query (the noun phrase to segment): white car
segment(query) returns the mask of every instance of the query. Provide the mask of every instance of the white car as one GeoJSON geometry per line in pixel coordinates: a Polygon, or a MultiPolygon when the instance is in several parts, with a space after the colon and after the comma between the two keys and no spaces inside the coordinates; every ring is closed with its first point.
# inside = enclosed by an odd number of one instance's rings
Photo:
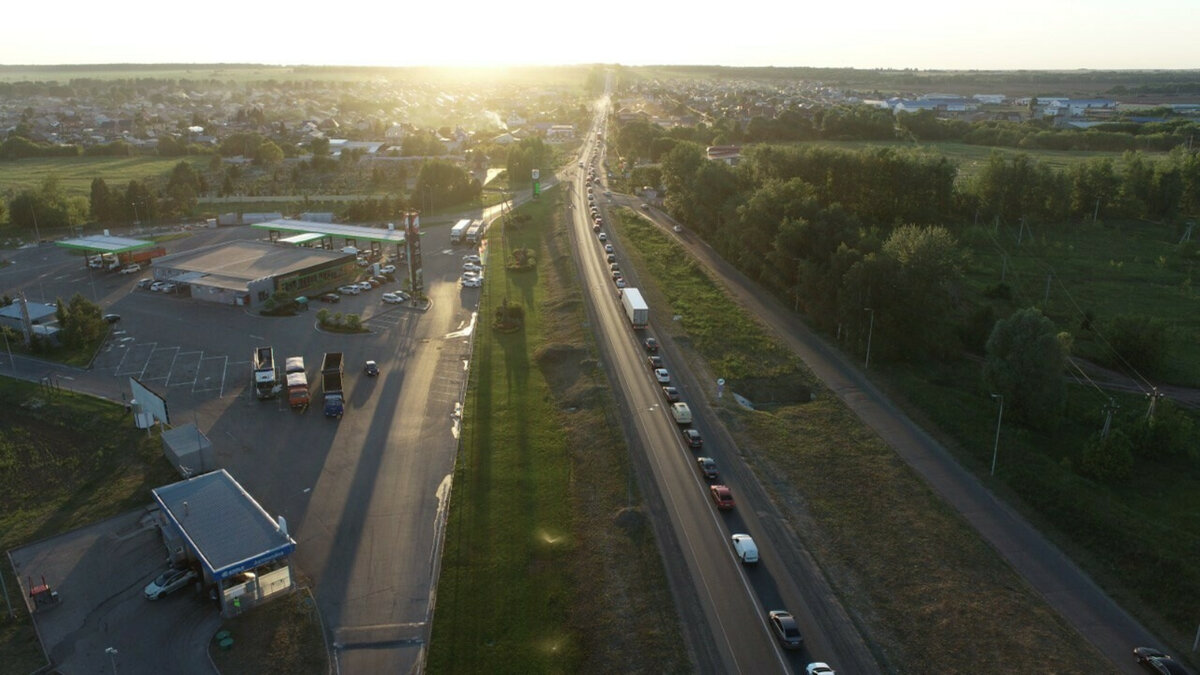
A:
{"type": "Polygon", "coordinates": [[[356,295],[360,293],[362,289],[356,284],[350,284],[352,285],[347,285],[337,288],[338,292],[343,295],[356,295]]]}
{"type": "Polygon", "coordinates": [[[370,282],[366,281],[361,281],[356,284],[359,289],[364,291],[368,291],[374,288],[370,282]]]}
{"type": "Polygon", "coordinates": [[[605,233],[601,232],[598,236],[599,241],[603,242],[607,240],[607,237],[605,233]]]}
{"type": "Polygon", "coordinates": [[[483,268],[479,264],[469,263],[464,263],[463,268],[465,272],[481,272],[483,268]]]}
{"type": "Polygon", "coordinates": [[[661,384],[665,385],[670,383],[670,378],[669,371],[664,368],[658,368],[654,370],[654,375],[657,381],[661,384]]]}
{"type": "Polygon", "coordinates": [[[189,569],[183,569],[169,568],[163,572],[144,588],[144,594],[147,599],[156,600],[187,585],[197,578],[196,571],[189,569]]]}
{"type": "Polygon", "coordinates": [[[394,274],[396,270],[395,265],[389,264],[380,267],[380,272],[384,274],[394,274]]]}
{"type": "Polygon", "coordinates": [[[468,254],[463,256],[464,263],[481,264],[481,259],[479,255],[475,254],[468,254]]]}
{"type": "Polygon", "coordinates": [[[481,288],[483,280],[482,277],[476,276],[469,277],[464,277],[462,280],[462,286],[464,287],[481,288]]]}
{"type": "Polygon", "coordinates": [[[614,253],[614,249],[612,245],[610,244],[605,244],[605,252],[609,254],[613,254],[614,253]]]}
{"type": "Polygon", "coordinates": [[[126,266],[120,270],[119,274],[133,274],[141,271],[141,267],[140,264],[135,263],[126,266]]]}
{"type": "Polygon", "coordinates": [[[161,292],[168,293],[174,293],[177,289],[177,284],[167,281],[169,282],[164,282],[160,290],[161,292]]]}
{"type": "Polygon", "coordinates": [[[148,287],[149,290],[155,292],[161,291],[166,282],[162,281],[153,281],[148,287]]]}
{"type": "Polygon", "coordinates": [[[747,534],[739,533],[731,535],[731,541],[736,555],[743,564],[753,564],[759,562],[759,555],[757,547],[751,536],[747,534]]]}
{"type": "Polygon", "coordinates": [[[806,669],[807,675],[836,675],[835,671],[827,664],[823,662],[814,662],[807,664],[806,669]]]}

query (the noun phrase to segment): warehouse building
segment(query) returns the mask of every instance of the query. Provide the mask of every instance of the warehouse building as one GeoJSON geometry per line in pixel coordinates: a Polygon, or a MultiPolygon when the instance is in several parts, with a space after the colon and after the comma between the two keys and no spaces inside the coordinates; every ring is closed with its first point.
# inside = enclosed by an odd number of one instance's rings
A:
{"type": "Polygon", "coordinates": [[[355,255],[338,251],[280,245],[258,241],[236,241],[164,256],[155,260],[153,275],[156,280],[176,282],[195,299],[217,303],[258,308],[276,292],[283,292],[292,297],[315,295],[353,280],[360,273],[355,264],[355,255]]]}

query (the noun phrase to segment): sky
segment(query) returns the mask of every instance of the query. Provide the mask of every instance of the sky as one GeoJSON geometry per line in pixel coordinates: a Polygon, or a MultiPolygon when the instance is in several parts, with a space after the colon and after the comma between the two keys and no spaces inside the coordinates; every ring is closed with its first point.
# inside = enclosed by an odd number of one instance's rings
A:
{"type": "Polygon", "coordinates": [[[469,66],[597,63],[946,69],[1200,69],[1200,42],[1192,33],[1199,0],[1011,0],[991,4],[966,0],[865,0],[706,2],[675,0],[597,0],[593,2],[489,2],[466,0],[452,3],[363,0],[339,0],[323,3],[214,0],[198,3],[128,0],[119,4],[62,0],[49,5],[19,0],[4,10],[5,38],[0,44],[0,64],[183,63],[258,63],[270,65],[469,66]]]}

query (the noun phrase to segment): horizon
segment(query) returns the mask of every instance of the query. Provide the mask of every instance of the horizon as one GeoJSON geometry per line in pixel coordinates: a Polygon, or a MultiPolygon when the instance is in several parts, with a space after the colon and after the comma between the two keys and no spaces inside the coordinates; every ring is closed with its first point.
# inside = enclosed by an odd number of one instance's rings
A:
{"type": "Polygon", "coordinates": [[[27,27],[0,44],[0,63],[26,67],[63,65],[242,64],[331,67],[523,67],[615,63],[632,66],[701,66],[971,71],[1188,70],[1200,67],[1200,45],[1190,34],[1190,21],[1177,20],[1195,12],[1187,0],[1145,0],[1133,11],[1115,0],[1095,0],[1085,8],[1017,0],[999,9],[935,2],[917,8],[876,0],[847,5],[813,7],[744,5],[715,16],[681,0],[667,0],[649,5],[628,0],[557,7],[550,11],[494,13],[491,6],[469,0],[449,14],[440,6],[397,7],[372,0],[348,0],[338,5],[338,18],[279,12],[272,7],[215,0],[200,14],[135,0],[114,13],[77,0],[68,0],[48,22],[43,9],[29,3],[10,8],[10,25],[27,27]]]}

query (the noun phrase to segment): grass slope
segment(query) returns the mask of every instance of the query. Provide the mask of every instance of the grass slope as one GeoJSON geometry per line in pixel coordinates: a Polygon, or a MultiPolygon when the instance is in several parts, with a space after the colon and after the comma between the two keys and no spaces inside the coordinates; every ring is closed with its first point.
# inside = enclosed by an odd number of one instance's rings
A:
{"type": "Polygon", "coordinates": [[[68,197],[75,196],[90,197],[92,179],[102,178],[110,189],[124,191],[130,181],[169,175],[174,166],[181,161],[186,161],[199,172],[205,172],[210,157],[162,157],[134,156],[123,157],[30,158],[0,162],[0,184],[5,192],[16,194],[23,190],[39,187],[47,176],[54,175],[58,177],[61,188],[68,197]]]}
{"type": "Polygon", "coordinates": [[[491,254],[476,332],[471,381],[467,396],[428,662],[431,673],[638,672],[686,672],[688,667],[654,539],[644,521],[633,487],[627,450],[621,443],[605,382],[583,330],[583,306],[556,190],[516,211],[518,223],[491,229],[491,254]],[[496,310],[505,300],[521,304],[526,315],[523,331],[502,334],[491,327],[496,310]],[[536,252],[537,268],[523,271],[505,269],[506,252],[525,247],[536,252]]]}
{"type": "Polygon", "coordinates": [[[946,507],[900,459],[829,391],[821,389],[807,368],[773,355],[785,353],[763,329],[746,316],[676,244],[632,211],[624,210],[613,219],[640,274],[649,303],[662,314],[683,316],[672,324],[676,342],[694,351],[688,358],[731,380],[730,390],[740,393],[742,379],[759,387],[753,400],[768,402],[771,390],[779,392],[774,404],[761,411],[743,411],[727,397],[718,403],[719,412],[755,471],[824,570],[847,609],[862,628],[888,672],[994,672],[1002,662],[1004,672],[1045,671],[1064,673],[1105,672],[1105,661],[1022,581],[961,517],[946,507]],[[799,402],[793,390],[808,386],[818,393],[813,402],[799,402]],[[720,340],[730,322],[737,326],[738,341],[720,340]],[[770,355],[758,367],[760,345],[770,345],[770,355]],[[738,369],[731,379],[726,373],[731,363],[738,369]]]}

